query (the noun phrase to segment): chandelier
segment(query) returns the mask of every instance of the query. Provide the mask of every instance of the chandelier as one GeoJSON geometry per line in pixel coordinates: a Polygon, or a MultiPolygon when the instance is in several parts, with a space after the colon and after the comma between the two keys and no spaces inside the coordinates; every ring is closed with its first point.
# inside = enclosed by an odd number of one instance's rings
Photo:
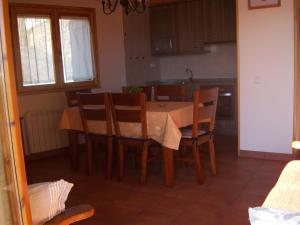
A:
{"type": "Polygon", "coordinates": [[[135,11],[138,13],[142,13],[145,11],[146,7],[146,0],[102,0],[103,10],[104,14],[109,15],[113,13],[116,9],[119,2],[123,8],[127,16],[131,11],[135,11]]]}

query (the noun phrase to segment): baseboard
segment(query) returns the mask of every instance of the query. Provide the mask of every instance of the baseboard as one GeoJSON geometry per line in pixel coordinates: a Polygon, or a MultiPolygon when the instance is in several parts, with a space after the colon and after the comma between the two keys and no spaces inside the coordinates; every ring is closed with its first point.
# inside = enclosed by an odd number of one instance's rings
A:
{"type": "Polygon", "coordinates": [[[267,152],[263,152],[244,150],[240,150],[240,152],[239,157],[244,158],[250,158],[261,159],[272,160],[285,161],[287,162],[295,159],[295,156],[292,154],[279,153],[267,152]]]}
{"type": "Polygon", "coordinates": [[[28,162],[37,160],[52,157],[62,155],[66,155],[68,151],[68,147],[64,148],[61,148],[47,151],[43,152],[35,153],[28,155],[25,156],[25,161],[27,161],[28,162]]]}

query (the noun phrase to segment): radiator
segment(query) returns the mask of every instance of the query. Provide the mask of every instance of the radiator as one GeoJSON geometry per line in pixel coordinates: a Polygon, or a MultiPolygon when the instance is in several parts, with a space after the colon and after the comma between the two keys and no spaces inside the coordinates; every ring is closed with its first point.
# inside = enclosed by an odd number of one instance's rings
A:
{"type": "Polygon", "coordinates": [[[26,155],[43,152],[56,149],[63,148],[68,146],[68,140],[66,132],[58,129],[58,124],[63,110],[44,110],[42,111],[31,111],[26,113],[23,118],[22,123],[22,128],[24,147],[26,155]]]}

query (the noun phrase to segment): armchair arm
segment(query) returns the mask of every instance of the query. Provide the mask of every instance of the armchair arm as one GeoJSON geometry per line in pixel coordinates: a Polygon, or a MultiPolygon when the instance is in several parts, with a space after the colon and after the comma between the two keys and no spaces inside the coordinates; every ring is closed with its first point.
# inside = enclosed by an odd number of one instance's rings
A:
{"type": "Polygon", "coordinates": [[[68,225],[88,218],[93,216],[94,214],[94,208],[91,206],[86,204],[82,204],[80,205],[74,206],[67,209],[63,212],[56,216],[52,219],[43,225],[68,225]]]}

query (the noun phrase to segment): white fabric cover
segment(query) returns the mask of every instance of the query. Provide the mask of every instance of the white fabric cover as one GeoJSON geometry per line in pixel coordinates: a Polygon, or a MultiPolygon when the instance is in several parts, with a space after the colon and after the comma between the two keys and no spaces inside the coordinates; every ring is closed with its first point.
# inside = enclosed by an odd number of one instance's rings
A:
{"type": "Polygon", "coordinates": [[[299,199],[300,193],[300,160],[293,160],[286,165],[281,174],[276,184],[270,192],[264,202],[262,206],[266,208],[276,208],[285,210],[289,211],[293,211],[300,212],[300,197],[299,199]]]}
{"type": "Polygon", "coordinates": [[[252,225],[299,225],[300,223],[300,213],[287,211],[279,209],[274,209],[268,208],[259,207],[255,208],[249,208],[249,217],[251,224],[252,225]]]}
{"type": "Polygon", "coordinates": [[[29,185],[29,192],[30,206],[32,215],[33,225],[39,225],[43,224],[51,219],[58,214],[65,210],[65,202],[71,189],[74,185],[63,180],[60,180],[55,182],[50,182],[40,183],[29,185]]]}

